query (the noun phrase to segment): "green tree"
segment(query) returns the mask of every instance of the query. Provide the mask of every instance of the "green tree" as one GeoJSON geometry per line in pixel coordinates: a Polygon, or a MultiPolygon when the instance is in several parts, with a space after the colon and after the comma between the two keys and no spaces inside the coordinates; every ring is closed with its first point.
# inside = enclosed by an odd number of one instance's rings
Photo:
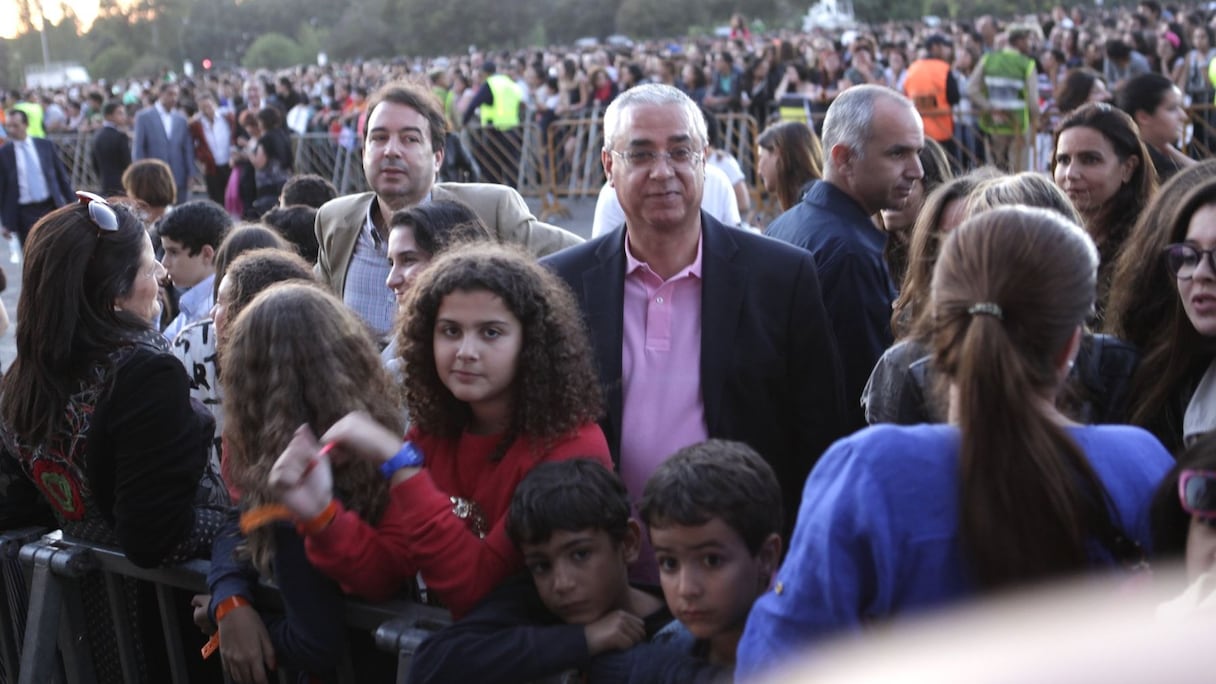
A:
{"type": "Polygon", "coordinates": [[[621,0],[550,0],[551,4],[543,18],[546,39],[555,44],[570,44],[579,38],[586,36],[594,36],[602,38],[617,33],[617,13],[621,5],[621,0]]]}
{"type": "Polygon", "coordinates": [[[137,55],[131,48],[124,45],[113,45],[101,51],[89,64],[89,73],[92,78],[104,78],[110,80],[118,79],[128,76],[137,60],[137,55]]]}
{"type": "Polygon", "coordinates": [[[616,25],[621,32],[636,38],[656,38],[686,35],[689,26],[706,25],[709,19],[700,0],[663,0],[659,3],[652,0],[623,0],[617,14],[616,25]]]}
{"type": "Polygon", "coordinates": [[[242,61],[242,65],[249,68],[262,68],[279,69],[301,64],[304,60],[304,56],[298,43],[294,40],[279,33],[268,33],[257,38],[245,53],[242,61]]]}

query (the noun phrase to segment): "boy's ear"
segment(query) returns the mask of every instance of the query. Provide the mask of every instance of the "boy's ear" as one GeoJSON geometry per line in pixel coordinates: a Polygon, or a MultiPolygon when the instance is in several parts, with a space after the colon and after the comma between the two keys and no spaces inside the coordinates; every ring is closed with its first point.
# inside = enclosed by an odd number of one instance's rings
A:
{"type": "Polygon", "coordinates": [[[782,541],[780,535],[772,532],[763,542],[757,554],[757,560],[759,565],[761,586],[759,591],[763,592],[767,590],[778,567],[780,562],[782,547],[782,541]]]}
{"type": "Polygon", "coordinates": [[[215,247],[206,244],[201,247],[200,252],[204,259],[205,263],[211,264],[214,263],[215,251],[215,247]]]}
{"type": "Polygon", "coordinates": [[[639,557],[641,542],[641,527],[635,519],[630,518],[627,523],[626,529],[621,541],[621,549],[624,560],[628,564],[634,563],[639,557]]]}

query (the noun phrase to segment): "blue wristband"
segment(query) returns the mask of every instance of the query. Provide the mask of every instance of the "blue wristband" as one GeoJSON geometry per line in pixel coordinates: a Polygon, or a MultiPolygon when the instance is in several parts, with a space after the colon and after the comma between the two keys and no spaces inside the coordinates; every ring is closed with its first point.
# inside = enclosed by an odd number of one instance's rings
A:
{"type": "Polygon", "coordinates": [[[423,466],[424,460],[423,453],[410,442],[405,442],[400,450],[389,460],[383,463],[380,467],[380,471],[386,479],[391,479],[397,471],[403,468],[423,466]]]}

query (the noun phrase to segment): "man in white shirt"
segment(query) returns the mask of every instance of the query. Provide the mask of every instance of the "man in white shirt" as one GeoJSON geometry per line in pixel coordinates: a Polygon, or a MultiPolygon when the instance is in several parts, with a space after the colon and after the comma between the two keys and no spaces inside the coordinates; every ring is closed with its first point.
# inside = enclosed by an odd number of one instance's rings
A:
{"type": "Polygon", "coordinates": [[[7,132],[10,140],[0,147],[0,222],[6,237],[14,231],[23,244],[30,228],[43,216],[75,199],[69,173],[61,160],[53,143],[43,138],[35,138],[27,134],[28,117],[25,111],[12,107],[7,113],[7,132]]]}
{"type": "Polygon", "coordinates": [[[195,158],[203,165],[208,197],[218,204],[223,205],[230,172],[230,156],[235,140],[236,123],[232,113],[218,111],[215,96],[204,90],[197,97],[199,112],[189,125],[190,135],[193,141],[195,158]]]}

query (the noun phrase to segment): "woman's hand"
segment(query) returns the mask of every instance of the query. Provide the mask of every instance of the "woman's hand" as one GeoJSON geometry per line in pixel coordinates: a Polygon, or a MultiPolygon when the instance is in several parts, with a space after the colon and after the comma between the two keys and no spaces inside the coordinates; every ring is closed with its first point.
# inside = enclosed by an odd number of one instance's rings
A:
{"type": "Polygon", "coordinates": [[[262,619],[252,606],[241,606],[229,611],[219,626],[220,636],[220,651],[224,671],[231,679],[239,684],[268,684],[267,670],[276,670],[274,649],[262,619]]]}
{"type": "Polygon", "coordinates": [[[377,464],[390,460],[401,448],[403,442],[400,436],[391,432],[365,412],[351,412],[338,421],[322,435],[322,442],[333,445],[336,449],[335,457],[356,457],[365,459],[377,464]]]}
{"type": "Polygon", "coordinates": [[[269,475],[269,485],[278,492],[283,503],[301,520],[312,520],[323,512],[332,499],[332,472],[328,458],[321,450],[313,434],[306,424],[297,429],[291,442],[276,461],[269,475]]]}

